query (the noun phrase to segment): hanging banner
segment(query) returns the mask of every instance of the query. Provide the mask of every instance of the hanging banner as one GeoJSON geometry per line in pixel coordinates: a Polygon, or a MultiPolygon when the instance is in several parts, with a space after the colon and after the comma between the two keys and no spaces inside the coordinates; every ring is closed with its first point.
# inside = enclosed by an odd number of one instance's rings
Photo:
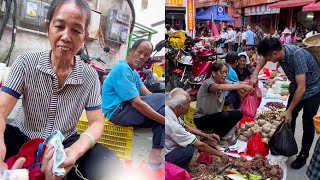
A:
{"type": "Polygon", "coordinates": [[[280,8],[276,8],[270,9],[268,4],[263,4],[263,5],[248,7],[245,8],[245,16],[259,15],[268,14],[279,14],[280,12],[280,8]]]}
{"type": "Polygon", "coordinates": [[[183,7],[183,0],[166,0],[165,2],[165,6],[174,7],[183,7]]]}
{"type": "Polygon", "coordinates": [[[193,31],[194,29],[194,7],[193,0],[187,0],[187,13],[188,29],[189,31],[193,31]]]}

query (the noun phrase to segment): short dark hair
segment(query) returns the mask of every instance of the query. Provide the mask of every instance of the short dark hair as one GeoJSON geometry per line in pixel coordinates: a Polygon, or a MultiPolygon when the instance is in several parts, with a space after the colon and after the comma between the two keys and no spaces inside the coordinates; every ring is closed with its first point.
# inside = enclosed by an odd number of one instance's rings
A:
{"type": "Polygon", "coordinates": [[[245,58],[246,60],[247,57],[243,54],[242,54],[238,56],[238,59],[245,58]]]}
{"type": "Polygon", "coordinates": [[[226,63],[234,64],[238,59],[238,54],[236,52],[232,51],[230,52],[228,52],[225,58],[226,63]]]}
{"type": "Polygon", "coordinates": [[[259,43],[258,48],[258,54],[262,55],[263,56],[269,56],[273,53],[272,52],[276,51],[280,51],[282,48],[281,42],[276,38],[270,37],[269,38],[265,38],[259,43]]]}
{"type": "Polygon", "coordinates": [[[52,20],[54,14],[56,10],[60,8],[63,5],[69,2],[73,2],[83,11],[86,16],[87,19],[86,20],[85,28],[87,31],[91,20],[91,10],[88,4],[83,0],[53,0],[53,1],[50,6],[48,11],[47,18],[47,24],[49,28],[49,25],[52,20]]]}
{"type": "Polygon", "coordinates": [[[226,27],[231,28],[233,29],[233,25],[229,25],[226,27]]]}
{"type": "Polygon", "coordinates": [[[246,46],[247,50],[246,48],[246,51],[251,51],[251,50],[255,51],[255,48],[252,46],[246,46]]]}
{"type": "Polygon", "coordinates": [[[212,72],[216,72],[221,71],[222,67],[224,66],[228,67],[225,63],[221,62],[214,62],[211,68],[211,69],[212,72]]]}
{"type": "Polygon", "coordinates": [[[131,48],[131,50],[136,50],[141,43],[146,41],[150,43],[152,47],[152,51],[150,52],[153,52],[153,45],[149,40],[145,39],[137,39],[139,40],[135,41],[131,48]]]}
{"type": "Polygon", "coordinates": [[[171,26],[168,24],[166,24],[165,27],[168,31],[169,30],[171,29],[171,26]]]}

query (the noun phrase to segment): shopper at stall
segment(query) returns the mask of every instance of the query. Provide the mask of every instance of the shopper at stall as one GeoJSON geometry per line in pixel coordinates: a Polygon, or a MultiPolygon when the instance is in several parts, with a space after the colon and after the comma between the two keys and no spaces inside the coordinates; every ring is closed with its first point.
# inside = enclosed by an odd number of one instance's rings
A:
{"type": "Polygon", "coordinates": [[[255,61],[254,55],[256,52],[255,53],[255,48],[250,46],[243,46],[245,51],[238,54],[238,56],[242,55],[246,56],[246,66],[250,69],[256,64],[255,61]]]}
{"type": "Polygon", "coordinates": [[[316,34],[318,34],[318,29],[316,24],[313,24],[311,28],[311,31],[307,33],[305,37],[307,38],[316,34]]]}
{"type": "Polygon", "coordinates": [[[240,82],[243,81],[247,80],[246,79],[250,78],[251,74],[250,70],[247,68],[246,63],[246,58],[248,58],[244,55],[240,55],[238,56],[237,67],[236,66],[235,71],[237,74],[238,78],[240,82]]]}
{"type": "MultiPolygon", "coordinates": [[[[97,72],[75,56],[83,45],[88,35],[88,28],[90,23],[91,11],[89,5],[83,0],[54,0],[50,5],[47,16],[47,28],[49,41],[51,46],[51,50],[41,52],[27,53],[20,55],[14,63],[6,83],[2,88],[0,94],[0,169],[6,168],[4,161],[10,157],[18,154],[20,149],[24,143],[31,139],[40,138],[44,139],[59,129],[65,138],[63,144],[67,158],[60,167],[66,170],[65,175],[68,179],[78,179],[79,171],[85,178],[92,179],[114,179],[117,172],[120,162],[114,153],[100,144],[96,144],[102,135],[104,127],[104,120],[101,109],[100,83],[97,72]],[[86,110],[87,117],[89,126],[81,136],[77,134],[76,125],[84,109],[86,110]],[[20,97],[22,97],[22,107],[17,114],[14,121],[10,124],[5,124],[6,120],[20,97]],[[77,168],[73,167],[77,164],[77,168]]],[[[53,147],[47,146],[43,156],[41,170],[45,173],[46,179],[56,179],[57,177],[52,173],[53,151],[53,147]]]]}
{"type": "Polygon", "coordinates": [[[250,26],[247,26],[246,37],[245,35],[246,39],[246,45],[249,46],[254,46],[255,44],[255,42],[256,34],[252,31],[250,26]]]}
{"type": "Polygon", "coordinates": [[[295,132],[296,118],[303,107],[303,127],[302,148],[296,160],[291,163],[291,167],[295,169],[300,169],[306,162],[309,155],[309,151],[313,141],[314,135],[314,129],[313,118],[317,113],[320,101],[320,69],[318,63],[309,52],[302,48],[292,45],[282,45],[278,39],[274,38],[266,38],[258,45],[258,53],[264,57],[259,61],[250,81],[252,85],[257,85],[258,77],[259,72],[268,61],[276,63],[278,62],[291,82],[289,89],[290,96],[288,102],[287,109],[284,114],[285,120],[291,123],[291,129],[295,132]]]}
{"type": "Polygon", "coordinates": [[[188,166],[193,156],[195,148],[200,150],[202,152],[220,157],[223,162],[226,163],[228,162],[228,156],[204,143],[197,139],[196,135],[204,138],[214,142],[219,142],[220,138],[217,134],[209,134],[202,132],[198,129],[186,125],[180,117],[186,114],[190,108],[190,104],[191,100],[190,96],[187,92],[180,88],[175,88],[170,92],[168,101],[167,102],[168,106],[166,106],[165,115],[166,120],[165,129],[165,160],[178,166],[185,169],[188,169],[188,166]]]}
{"type": "Polygon", "coordinates": [[[278,30],[275,30],[273,35],[271,36],[274,38],[280,39],[280,34],[279,36],[278,30]]]}
{"type": "Polygon", "coordinates": [[[204,130],[211,130],[215,133],[222,137],[226,136],[229,131],[238,123],[243,116],[239,110],[223,111],[224,104],[225,100],[225,91],[242,90],[246,92],[253,92],[254,88],[248,85],[242,84],[227,84],[226,79],[228,72],[228,67],[226,64],[219,62],[214,62],[212,68],[212,72],[211,77],[204,82],[201,86],[198,92],[197,96],[197,100],[196,111],[194,116],[194,120],[195,124],[199,129],[204,130]]]}
{"type": "Polygon", "coordinates": [[[236,38],[236,32],[234,30],[232,25],[228,25],[228,27],[227,31],[228,37],[225,43],[228,44],[227,51],[227,52],[234,51],[235,51],[234,46],[235,48],[236,38]]]}
{"type": "Polygon", "coordinates": [[[292,42],[291,32],[288,28],[284,28],[286,29],[282,32],[282,35],[280,39],[281,43],[284,44],[291,44],[292,42]]]}
{"type": "Polygon", "coordinates": [[[163,93],[152,94],[143,84],[136,70],[135,69],[140,68],[148,59],[153,50],[151,42],[145,39],[136,40],[129,51],[129,54],[125,61],[120,61],[110,72],[103,85],[102,92],[102,109],[106,118],[113,123],[122,126],[129,126],[151,128],[153,132],[152,149],[149,156],[149,163],[152,167],[156,168],[157,165],[161,165],[164,161],[161,154],[164,146],[165,102],[165,97],[163,93]]]}

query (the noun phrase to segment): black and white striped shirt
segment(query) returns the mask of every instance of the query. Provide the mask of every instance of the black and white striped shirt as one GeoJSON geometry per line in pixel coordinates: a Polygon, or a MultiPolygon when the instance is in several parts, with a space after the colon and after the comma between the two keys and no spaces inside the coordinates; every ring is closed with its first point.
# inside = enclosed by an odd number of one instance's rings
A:
{"type": "Polygon", "coordinates": [[[58,80],[56,75],[52,68],[50,58],[51,51],[45,51],[34,53],[26,53],[19,56],[13,65],[7,81],[1,90],[17,98],[23,95],[22,101],[22,105],[12,125],[17,127],[26,135],[30,138],[45,138],[55,131],[59,129],[66,138],[76,133],[76,125],[81,115],[84,107],[87,111],[101,109],[101,103],[100,84],[97,73],[94,69],[76,58],[74,67],[68,76],[63,87],[59,89],[58,80]]]}

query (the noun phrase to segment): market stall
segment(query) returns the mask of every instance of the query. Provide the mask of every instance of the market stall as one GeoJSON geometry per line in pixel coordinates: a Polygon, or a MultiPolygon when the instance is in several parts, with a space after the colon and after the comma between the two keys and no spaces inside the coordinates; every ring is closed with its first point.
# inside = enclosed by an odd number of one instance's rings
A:
{"type": "Polygon", "coordinates": [[[229,178],[230,179],[241,180],[245,179],[254,180],[263,180],[267,179],[274,180],[286,180],[287,172],[287,163],[288,157],[280,155],[273,155],[269,149],[268,143],[278,129],[282,126],[284,119],[282,115],[287,105],[289,83],[284,75],[280,73],[264,69],[263,73],[259,76],[260,81],[259,84],[262,94],[262,99],[260,105],[254,118],[246,118],[241,122],[239,123],[235,141],[228,146],[222,146],[219,150],[232,158],[228,164],[223,164],[220,159],[209,155],[196,153],[196,160],[191,163],[189,167],[189,172],[192,179],[197,180],[221,180],[229,178]]]}

